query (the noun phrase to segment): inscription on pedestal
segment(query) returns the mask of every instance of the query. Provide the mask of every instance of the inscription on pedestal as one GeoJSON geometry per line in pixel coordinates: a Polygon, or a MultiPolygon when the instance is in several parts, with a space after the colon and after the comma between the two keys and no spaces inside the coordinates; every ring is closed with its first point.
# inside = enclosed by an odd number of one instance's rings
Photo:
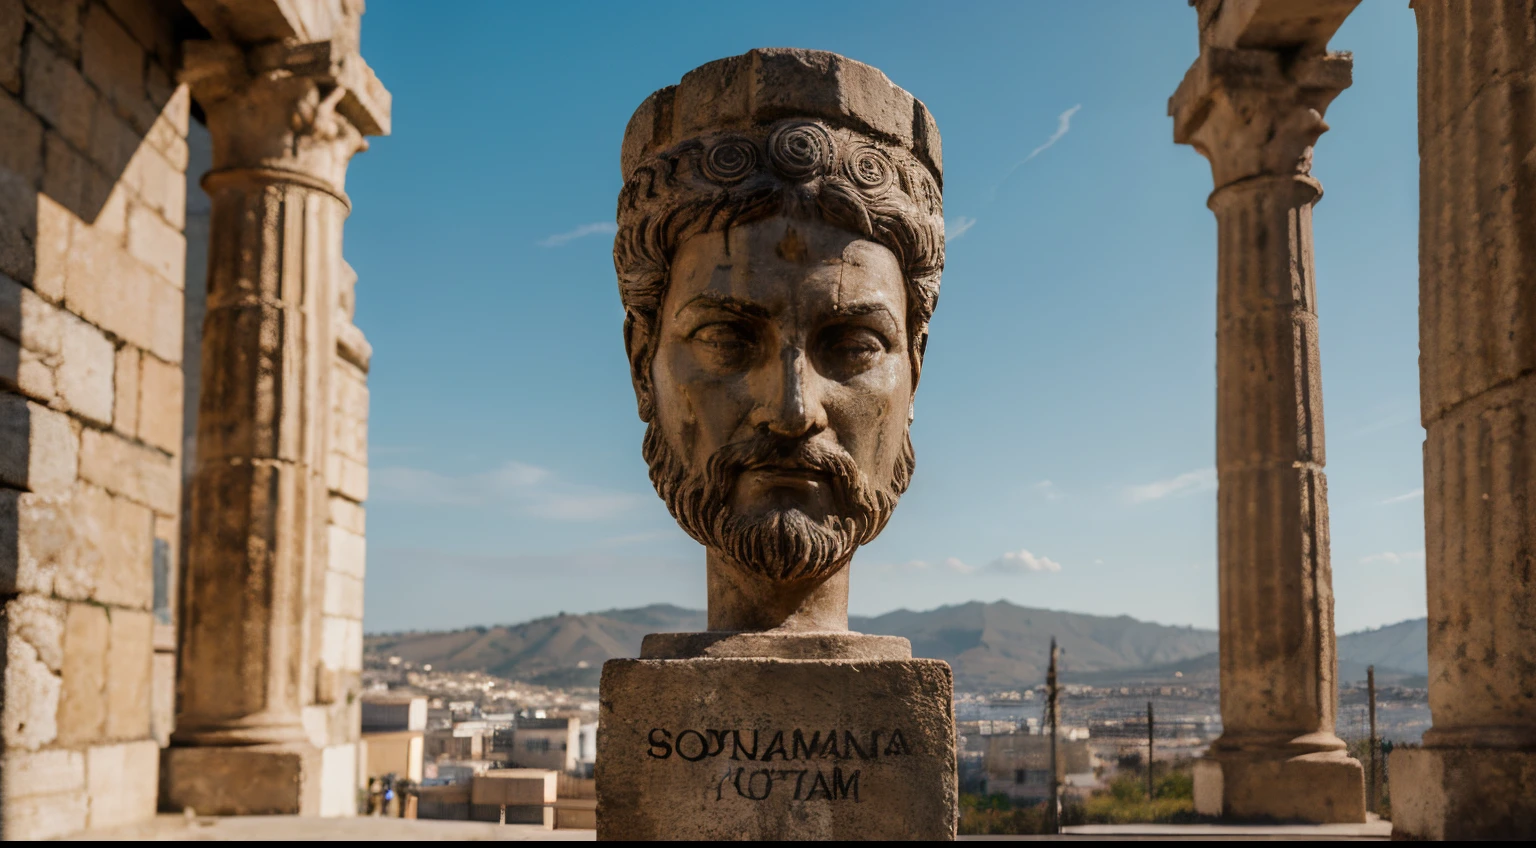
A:
{"type": "Polygon", "coordinates": [[[912,750],[901,728],[857,733],[848,729],[806,732],[800,729],[771,731],[710,729],[673,731],[663,728],[650,729],[647,756],[661,760],[676,759],[690,763],[714,759],[761,764],[754,768],[747,765],[727,765],[719,776],[713,793],[717,802],[734,796],[756,801],[768,800],[777,791],[781,797],[787,793],[796,801],[841,800],[860,801],[862,769],[855,762],[912,755],[912,750]],[[846,769],[841,763],[824,767],[826,761],[855,760],[846,769]]]}

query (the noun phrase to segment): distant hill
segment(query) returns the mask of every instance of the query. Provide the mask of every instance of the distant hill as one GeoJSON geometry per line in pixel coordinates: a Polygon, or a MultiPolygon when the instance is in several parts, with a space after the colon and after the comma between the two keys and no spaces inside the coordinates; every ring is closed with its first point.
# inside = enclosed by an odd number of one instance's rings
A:
{"type": "Polygon", "coordinates": [[[647,633],[704,630],[705,613],[662,604],[627,610],[615,610],[586,614],[562,614],[518,624],[440,632],[409,632],[366,636],[364,653],[398,657],[414,663],[430,663],[437,669],[460,671],[481,671],[504,677],[552,685],[595,684],[601,663],[610,658],[638,656],[641,639],[647,633]]]}
{"type": "Polygon", "coordinates": [[[1414,675],[1428,676],[1427,639],[1427,619],[1419,618],[1377,628],[1340,636],[1338,642],[1341,680],[1353,679],[1345,674],[1345,662],[1361,665],[1358,677],[1364,679],[1364,665],[1375,664],[1379,676],[1384,668],[1414,675]]]}
{"type": "MultiPolygon", "coordinates": [[[[953,666],[960,689],[1005,689],[1033,685],[1044,680],[1051,637],[1059,639],[1064,679],[1074,679],[1077,674],[1154,666],[1193,658],[1215,651],[1218,639],[1214,631],[1156,625],[1125,616],[1107,617],[1023,607],[1006,602],[986,603],[976,602],[921,612],[902,610],[871,618],[853,617],[850,627],[864,633],[904,636],[912,641],[915,656],[944,659],[953,666]]],[[[519,624],[441,632],[381,634],[366,637],[365,650],[375,656],[392,656],[449,670],[480,670],[500,676],[553,685],[595,684],[604,659],[637,655],[642,637],[647,633],[703,630],[705,614],[668,605],[654,605],[642,608],[550,617],[519,624]]]]}

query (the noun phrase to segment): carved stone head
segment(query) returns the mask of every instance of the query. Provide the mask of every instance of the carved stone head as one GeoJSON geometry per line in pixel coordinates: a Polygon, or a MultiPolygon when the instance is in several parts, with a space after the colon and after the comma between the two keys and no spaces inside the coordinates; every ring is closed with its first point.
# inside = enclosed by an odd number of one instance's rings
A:
{"type": "Polygon", "coordinates": [[[648,425],[643,448],[653,483],[681,527],[711,552],[711,627],[716,628],[714,581],[745,582],[794,593],[824,582],[845,569],[857,548],[881,532],[911,477],[915,462],[908,429],[944,260],[939,138],[925,107],[873,68],[824,51],[760,50],[706,64],[644,101],[629,123],[624,140],[615,261],[625,311],[625,340],[640,416],[648,425]]]}

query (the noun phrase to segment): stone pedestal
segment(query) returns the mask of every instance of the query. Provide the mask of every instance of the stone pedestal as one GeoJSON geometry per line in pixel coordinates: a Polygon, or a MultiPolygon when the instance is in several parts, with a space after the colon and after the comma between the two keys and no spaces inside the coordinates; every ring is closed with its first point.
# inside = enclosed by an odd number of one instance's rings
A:
{"type": "Polygon", "coordinates": [[[161,806],[180,811],[191,806],[200,815],[320,815],[320,751],[311,745],[299,743],[229,747],[173,747],[163,751],[161,773],[161,806]]]}
{"type": "MultiPolygon", "coordinates": [[[[864,655],[863,659],[798,659],[701,656],[608,661],[603,668],[597,762],[597,838],[607,840],[747,839],[824,840],[883,839],[953,840],[957,824],[957,783],[951,671],[943,661],[910,658],[909,647],[862,643],[859,634],[806,634],[773,654],[805,654],[813,642],[835,643],[832,656],[864,655]]],[[[731,634],[665,634],[647,646],[736,643],[731,634]]],[[[744,634],[760,649],[771,634],[744,634]]]]}
{"type": "Polygon", "coordinates": [[[1248,752],[1225,752],[1197,761],[1194,773],[1196,810],[1199,814],[1245,820],[1300,821],[1322,823],[1353,823],[1365,821],[1362,765],[1342,751],[1325,751],[1288,757],[1271,749],[1248,752]]]}
{"type": "Polygon", "coordinates": [[[1506,788],[1536,787],[1536,751],[1473,749],[1398,748],[1391,755],[1393,833],[1396,838],[1439,840],[1484,840],[1531,834],[1536,826],[1536,795],[1528,791],[1502,791],[1506,788]]]}

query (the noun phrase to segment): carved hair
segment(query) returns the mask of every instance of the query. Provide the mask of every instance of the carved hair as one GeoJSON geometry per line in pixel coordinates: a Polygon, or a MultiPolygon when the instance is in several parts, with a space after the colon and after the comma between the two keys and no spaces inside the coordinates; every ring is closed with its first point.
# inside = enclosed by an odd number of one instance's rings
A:
{"type": "MultiPolygon", "coordinates": [[[[915,374],[921,363],[929,321],[936,306],[944,260],[944,230],[940,189],[932,173],[909,151],[851,130],[831,128],[819,121],[788,118],[756,132],[724,132],[685,141],[659,153],[631,173],[619,197],[614,259],[625,313],[626,343],[643,346],[631,354],[643,381],[655,352],[660,311],[675,253],[687,238],[778,215],[820,219],[887,247],[899,261],[907,287],[909,354],[915,374]]],[[[650,422],[654,411],[647,384],[640,397],[640,417],[650,422]]]]}

